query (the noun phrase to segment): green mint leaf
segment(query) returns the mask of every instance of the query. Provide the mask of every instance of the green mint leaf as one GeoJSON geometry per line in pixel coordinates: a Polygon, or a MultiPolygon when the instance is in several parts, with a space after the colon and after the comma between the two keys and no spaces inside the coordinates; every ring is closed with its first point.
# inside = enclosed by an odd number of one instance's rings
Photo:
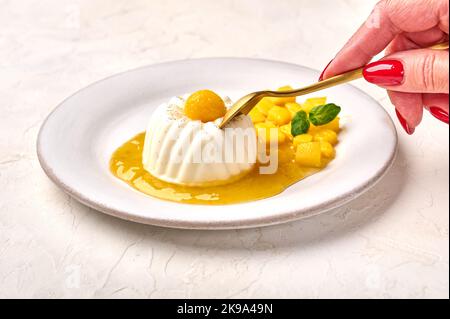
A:
{"type": "Polygon", "coordinates": [[[308,129],[309,131],[310,124],[307,113],[304,111],[300,111],[295,114],[295,115],[292,120],[291,125],[291,134],[294,136],[307,133],[308,129]]]}
{"type": "Polygon", "coordinates": [[[332,103],[324,105],[318,106],[317,106],[312,109],[309,114],[309,118],[310,122],[314,124],[316,126],[324,125],[334,120],[341,110],[341,107],[336,105],[332,103]]]}

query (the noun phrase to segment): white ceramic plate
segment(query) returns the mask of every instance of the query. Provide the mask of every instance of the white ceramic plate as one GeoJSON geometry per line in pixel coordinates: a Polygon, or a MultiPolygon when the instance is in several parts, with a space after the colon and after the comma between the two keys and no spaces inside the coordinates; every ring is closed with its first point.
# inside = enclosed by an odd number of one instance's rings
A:
{"type": "Polygon", "coordinates": [[[253,227],[290,221],[323,212],[341,205],[353,199],[375,184],[391,165],[396,153],[397,137],[393,123],[383,108],[370,97],[350,85],[346,85],[327,90],[313,95],[318,96],[326,95],[329,101],[340,105],[344,108],[341,114],[345,124],[340,136],[336,159],[323,171],[293,185],[279,195],[262,200],[234,205],[216,206],[189,205],[160,200],[140,193],[114,177],[108,170],[109,157],[117,147],[136,134],[144,130],[150,115],[156,106],[172,97],[204,88],[209,88],[235,99],[248,92],[290,84],[299,87],[317,81],[318,72],[298,65],[264,60],[233,58],[216,58],[172,62],[145,67],[116,75],[91,85],[62,102],[49,116],[41,128],[37,144],[38,156],[43,169],[53,182],[76,199],[95,209],[120,218],[148,224],[179,228],[216,229],[253,227]]]}

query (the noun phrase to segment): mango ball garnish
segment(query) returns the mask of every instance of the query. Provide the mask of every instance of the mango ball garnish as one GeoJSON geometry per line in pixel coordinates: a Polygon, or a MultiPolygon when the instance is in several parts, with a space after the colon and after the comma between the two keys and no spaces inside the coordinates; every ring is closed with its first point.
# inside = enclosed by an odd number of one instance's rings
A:
{"type": "Polygon", "coordinates": [[[225,104],[221,97],[212,91],[208,90],[200,90],[190,95],[185,104],[184,111],[189,118],[193,120],[199,120],[206,123],[207,122],[213,121],[224,116],[226,112],[225,104]]]}

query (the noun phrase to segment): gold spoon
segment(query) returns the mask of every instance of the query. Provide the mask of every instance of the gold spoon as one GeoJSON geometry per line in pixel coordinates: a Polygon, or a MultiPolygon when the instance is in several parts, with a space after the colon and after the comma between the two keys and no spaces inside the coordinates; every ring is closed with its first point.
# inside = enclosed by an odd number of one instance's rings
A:
{"type": "MultiPolygon", "coordinates": [[[[248,114],[257,103],[261,101],[262,98],[267,97],[289,97],[300,96],[315,92],[342,84],[361,78],[363,74],[364,67],[341,74],[302,88],[294,90],[284,91],[260,91],[248,94],[237,101],[234,104],[226,113],[222,121],[219,126],[219,128],[223,128],[228,123],[236,116],[242,114],[248,114]]],[[[449,48],[449,41],[428,47],[431,49],[440,50],[444,50],[449,48]]]]}

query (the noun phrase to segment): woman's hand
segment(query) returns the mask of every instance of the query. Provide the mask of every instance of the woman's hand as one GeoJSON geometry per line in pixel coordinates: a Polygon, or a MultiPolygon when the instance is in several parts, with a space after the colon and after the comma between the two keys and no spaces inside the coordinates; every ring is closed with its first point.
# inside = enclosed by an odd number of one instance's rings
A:
{"type": "Polygon", "coordinates": [[[371,63],[364,68],[364,76],[366,80],[387,89],[390,99],[395,106],[398,118],[407,133],[412,134],[421,121],[424,107],[434,116],[445,123],[449,124],[449,50],[439,51],[425,48],[437,43],[448,41],[449,27],[449,2],[445,0],[384,0],[378,3],[371,15],[322,73],[320,80],[328,78],[334,75],[358,68],[370,62],[375,55],[386,49],[386,56],[380,61],[371,63]]]}

